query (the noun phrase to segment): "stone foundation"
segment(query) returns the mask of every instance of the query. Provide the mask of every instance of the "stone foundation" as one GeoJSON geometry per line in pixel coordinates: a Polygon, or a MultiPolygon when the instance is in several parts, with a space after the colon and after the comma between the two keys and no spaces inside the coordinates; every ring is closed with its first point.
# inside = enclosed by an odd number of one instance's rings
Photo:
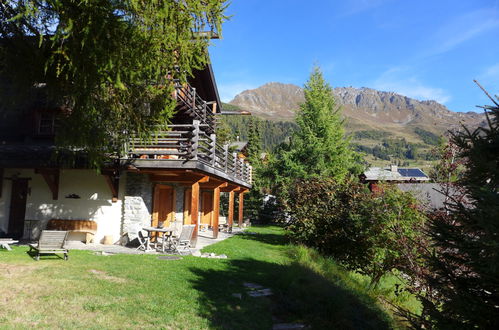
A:
{"type": "Polygon", "coordinates": [[[127,172],[127,175],[124,200],[123,223],[123,233],[128,233],[129,242],[137,237],[137,233],[142,227],[151,225],[151,223],[153,188],[153,184],[149,179],[148,175],[127,172]]]}

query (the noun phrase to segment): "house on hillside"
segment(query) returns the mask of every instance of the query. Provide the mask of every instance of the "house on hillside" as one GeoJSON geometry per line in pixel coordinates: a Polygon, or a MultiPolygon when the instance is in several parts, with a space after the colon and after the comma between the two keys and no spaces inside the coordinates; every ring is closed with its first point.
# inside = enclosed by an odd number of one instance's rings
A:
{"type": "Polygon", "coordinates": [[[228,148],[217,143],[215,116],[221,112],[219,95],[211,66],[207,65],[204,70],[198,70],[187,84],[176,83],[174,97],[178,103],[177,112],[168,130],[160,132],[148,143],[132,138],[123,157],[113,161],[99,173],[87,166],[84,157],[69,165],[54,157],[54,137],[57,132],[55,109],[41,105],[35,101],[19,105],[18,110],[7,113],[0,112],[0,199],[0,236],[29,239],[36,238],[40,230],[50,227],[75,230],[70,238],[81,239],[83,233],[92,231],[94,242],[123,242],[122,237],[135,238],[143,226],[182,224],[196,224],[194,239],[201,224],[212,226],[214,238],[218,236],[220,199],[220,192],[229,192],[228,226],[232,226],[234,221],[234,202],[237,194],[239,198],[238,224],[243,223],[243,196],[251,187],[251,166],[228,148]]]}
{"type": "Polygon", "coordinates": [[[372,191],[375,187],[378,182],[396,183],[414,183],[429,182],[430,178],[419,168],[399,168],[395,165],[392,165],[388,168],[372,167],[367,170],[360,175],[361,182],[369,184],[369,187],[372,191]]]}

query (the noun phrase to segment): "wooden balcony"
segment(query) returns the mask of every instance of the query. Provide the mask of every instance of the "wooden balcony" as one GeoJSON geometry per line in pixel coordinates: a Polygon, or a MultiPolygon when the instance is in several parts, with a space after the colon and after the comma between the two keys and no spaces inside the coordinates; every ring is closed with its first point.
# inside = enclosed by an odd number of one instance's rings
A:
{"type": "Polygon", "coordinates": [[[216,119],[215,121],[216,103],[212,102],[206,102],[197,94],[196,89],[187,83],[183,84],[177,81],[174,81],[175,86],[174,99],[178,102],[177,111],[188,116],[194,120],[198,120],[202,126],[200,128],[210,134],[215,132],[215,127],[216,119]]]}
{"type": "Polygon", "coordinates": [[[127,161],[138,168],[177,169],[195,169],[215,175],[249,188],[252,182],[252,167],[244,160],[239,158],[237,153],[230,153],[227,145],[221,146],[217,143],[215,134],[208,132],[209,124],[194,120],[192,124],[180,124],[168,125],[169,131],[159,131],[149,139],[145,141],[138,138],[132,138],[126,149],[127,161]]]}

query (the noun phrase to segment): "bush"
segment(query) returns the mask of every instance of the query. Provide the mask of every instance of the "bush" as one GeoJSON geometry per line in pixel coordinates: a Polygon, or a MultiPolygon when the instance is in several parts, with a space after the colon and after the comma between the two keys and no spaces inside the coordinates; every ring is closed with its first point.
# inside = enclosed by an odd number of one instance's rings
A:
{"type": "Polygon", "coordinates": [[[285,202],[287,213],[290,219],[287,227],[292,238],[306,245],[317,248],[321,253],[332,256],[335,260],[350,270],[354,270],[371,277],[374,284],[385,274],[396,268],[401,269],[419,261],[419,253],[412,241],[420,239],[420,230],[426,218],[416,207],[416,202],[410,194],[403,193],[389,186],[383,186],[379,193],[373,194],[360,183],[350,180],[341,183],[333,180],[322,180],[314,179],[297,181],[290,190],[285,202]]]}

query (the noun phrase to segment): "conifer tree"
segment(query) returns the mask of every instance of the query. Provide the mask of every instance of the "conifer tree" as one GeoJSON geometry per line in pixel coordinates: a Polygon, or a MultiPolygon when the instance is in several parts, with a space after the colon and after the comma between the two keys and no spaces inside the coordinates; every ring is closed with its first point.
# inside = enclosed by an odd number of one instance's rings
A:
{"type": "Polygon", "coordinates": [[[251,164],[256,165],[260,162],[260,158],[262,150],[262,142],[260,130],[260,126],[258,121],[252,118],[249,124],[249,129],[247,149],[246,153],[251,164]]]}
{"type": "Polygon", "coordinates": [[[278,153],[275,166],[277,170],[276,180],[301,178],[303,179],[315,177],[317,178],[326,177],[338,179],[342,179],[354,168],[355,156],[349,145],[349,142],[345,135],[341,113],[341,109],[337,104],[332,92],[331,86],[326,82],[320,69],[316,66],[304,88],[305,102],[301,105],[296,119],[299,129],[292,137],[288,145],[283,145],[278,153]]]}
{"type": "Polygon", "coordinates": [[[420,295],[426,312],[438,328],[468,328],[495,329],[499,328],[499,121],[499,103],[491,98],[495,105],[486,107],[488,127],[479,128],[473,132],[466,130],[453,136],[452,141],[460,150],[459,156],[466,160],[466,168],[457,182],[457,186],[464,190],[465,199],[459,199],[449,195],[450,202],[446,210],[433,215],[430,234],[435,243],[436,251],[428,257],[430,263],[426,278],[429,287],[434,289],[432,294],[420,295]]]}
{"type": "MultiPolygon", "coordinates": [[[[0,72],[3,81],[8,81],[9,88],[0,88],[0,106],[25,98],[34,89],[44,94],[48,104],[65,109],[56,138],[59,145],[71,149],[85,149],[97,163],[99,157],[107,153],[114,153],[129,140],[128,133],[135,133],[145,138],[149,136],[153,127],[157,125],[165,126],[173,115],[176,104],[172,97],[174,87],[172,78],[184,83],[194,70],[204,68],[208,61],[207,50],[211,36],[221,34],[221,23],[226,19],[223,13],[227,5],[225,0],[146,1],[140,0],[121,0],[105,1],[83,0],[1,0],[0,6],[0,72]]],[[[4,105],[4,109],[17,108],[4,105]]]]}

